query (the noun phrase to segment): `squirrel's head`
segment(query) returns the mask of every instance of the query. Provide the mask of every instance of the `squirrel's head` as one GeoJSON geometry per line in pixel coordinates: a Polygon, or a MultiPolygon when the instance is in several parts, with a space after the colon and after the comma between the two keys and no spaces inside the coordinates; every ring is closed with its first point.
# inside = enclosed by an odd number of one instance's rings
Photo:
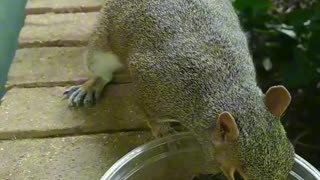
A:
{"type": "Polygon", "coordinates": [[[284,129],[280,121],[280,118],[290,104],[291,96],[285,87],[281,86],[273,86],[261,97],[261,101],[259,100],[263,105],[253,108],[251,108],[251,112],[242,112],[242,114],[226,112],[220,114],[212,132],[212,141],[215,146],[215,156],[220,164],[221,165],[221,169],[228,179],[233,180],[234,178],[234,174],[237,173],[246,180],[273,179],[281,180],[282,179],[287,179],[288,175],[294,164],[294,149],[287,137],[284,129]],[[252,112],[253,109],[258,112],[252,112]]]}

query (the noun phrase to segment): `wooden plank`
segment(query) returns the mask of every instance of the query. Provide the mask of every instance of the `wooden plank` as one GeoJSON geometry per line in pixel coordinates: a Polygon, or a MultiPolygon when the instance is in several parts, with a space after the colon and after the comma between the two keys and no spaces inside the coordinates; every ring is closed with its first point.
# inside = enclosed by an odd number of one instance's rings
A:
{"type": "Polygon", "coordinates": [[[5,96],[5,98],[0,107],[0,139],[35,137],[58,136],[78,134],[125,131],[148,129],[145,122],[145,118],[143,114],[133,101],[134,94],[132,92],[131,84],[123,84],[119,85],[111,85],[107,87],[104,95],[95,107],[91,108],[69,108],[67,100],[62,99],[63,90],[67,89],[63,87],[47,88],[12,88],[5,96]]]}
{"type": "Polygon", "coordinates": [[[73,81],[80,77],[85,77],[87,73],[84,66],[82,52],[84,51],[84,47],[80,48],[75,47],[71,48],[65,48],[53,47],[51,48],[34,48],[20,49],[17,51],[15,59],[12,64],[9,72],[7,86],[16,86],[30,84],[36,84],[40,85],[44,83],[50,82],[53,84],[57,82],[68,82],[73,81]]]}
{"type": "Polygon", "coordinates": [[[150,133],[142,132],[135,132],[133,133],[127,133],[105,134],[85,136],[64,137],[58,138],[34,139],[30,139],[15,141],[3,141],[0,145],[0,176],[2,180],[99,180],[105,172],[120,158],[134,148],[150,140],[150,133]]]}
{"type": "MultiPolygon", "coordinates": [[[[85,47],[45,47],[43,48],[29,48],[21,49],[17,50],[16,56],[11,66],[8,77],[7,88],[9,89],[13,87],[42,87],[63,86],[69,84],[75,84],[77,81],[87,77],[88,74],[85,66],[83,52],[85,51],[85,47]]],[[[113,83],[127,83],[131,81],[128,75],[124,73],[120,73],[115,76],[113,83]]]]}
{"type": "Polygon", "coordinates": [[[22,29],[20,34],[19,43],[20,48],[32,47],[53,46],[83,46],[87,44],[87,40],[95,24],[98,13],[77,13],[75,14],[53,14],[31,15],[27,16],[25,21],[25,25],[22,29]]]}
{"type": "Polygon", "coordinates": [[[83,7],[88,6],[95,6],[103,4],[106,1],[104,0],[28,0],[27,7],[28,8],[41,8],[45,7],[52,8],[57,8],[73,6],[83,7]]]}

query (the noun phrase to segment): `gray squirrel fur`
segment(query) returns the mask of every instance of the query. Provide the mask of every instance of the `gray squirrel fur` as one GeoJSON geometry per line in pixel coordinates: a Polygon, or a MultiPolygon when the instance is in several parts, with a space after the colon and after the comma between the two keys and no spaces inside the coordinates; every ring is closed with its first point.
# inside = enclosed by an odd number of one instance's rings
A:
{"type": "MultiPolygon", "coordinates": [[[[233,179],[233,174],[236,170],[246,179],[286,179],[293,165],[294,150],[287,137],[279,116],[275,116],[268,108],[266,104],[266,96],[257,85],[255,68],[250,54],[246,37],[242,30],[236,13],[229,0],[108,0],[103,7],[94,31],[89,40],[88,50],[86,58],[87,66],[93,77],[81,86],[74,86],[66,91],[70,104],[76,106],[93,104],[94,98],[98,99],[104,86],[112,80],[112,74],[121,69],[127,69],[131,76],[138,104],[145,112],[151,121],[159,121],[167,119],[177,120],[197,137],[204,147],[213,148],[212,155],[220,157],[221,169],[229,179],[233,179]],[[229,141],[227,137],[228,130],[217,121],[222,112],[228,112],[225,119],[234,119],[238,133],[235,139],[229,141]],[[214,142],[209,128],[215,130],[219,140],[214,142]]],[[[284,93],[282,86],[276,86],[280,91],[284,93]]],[[[287,106],[279,109],[284,111],[287,106]]]]}

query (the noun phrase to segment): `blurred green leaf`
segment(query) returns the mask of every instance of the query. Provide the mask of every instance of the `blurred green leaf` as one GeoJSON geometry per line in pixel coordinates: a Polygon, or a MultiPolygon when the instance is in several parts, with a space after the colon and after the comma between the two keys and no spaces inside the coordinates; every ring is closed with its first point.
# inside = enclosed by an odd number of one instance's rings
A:
{"type": "Polygon", "coordinates": [[[272,6],[272,1],[268,0],[236,0],[234,3],[235,8],[240,11],[244,11],[248,9],[251,9],[256,12],[264,13],[268,11],[272,6]]]}
{"type": "Polygon", "coordinates": [[[310,41],[309,39],[308,46],[309,50],[316,53],[320,54],[320,24],[318,24],[318,29],[313,31],[312,33],[311,31],[310,41]]]}
{"type": "Polygon", "coordinates": [[[305,22],[306,22],[312,19],[313,15],[314,15],[313,11],[309,10],[305,10],[307,9],[303,10],[298,10],[290,12],[287,16],[287,18],[288,24],[296,27],[299,26],[303,26],[305,22]]]}
{"type": "Polygon", "coordinates": [[[316,71],[315,67],[312,66],[312,63],[310,63],[310,59],[307,58],[306,52],[299,48],[295,48],[293,51],[294,56],[292,62],[287,63],[283,68],[282,74],[283,72],[284,85],[288,87],[289,88],[296,88],[305,86],[309,84],[315,79],[316,75],[316,71]]]}
{"type": "Polygon", "coordinates": [[[280,24],[282,25],[270,25],[269,28],[273,28],[278,31],[294,39],[298,38],[297,37],[297,36],[293,28],[293,27],[288,26],[284,24],[280,24]]]}

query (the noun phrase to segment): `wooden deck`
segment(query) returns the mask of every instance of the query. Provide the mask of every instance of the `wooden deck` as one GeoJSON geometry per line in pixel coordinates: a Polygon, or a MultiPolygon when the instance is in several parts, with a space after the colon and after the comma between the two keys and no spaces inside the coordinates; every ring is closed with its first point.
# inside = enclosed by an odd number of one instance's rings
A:
{"type": "Polygon", "coordinates": [[[46,180],[71,179],[88,180],[99,179],[110,166],[125,153],[151,139],[151,135],[138,109],[132,103],[131,85],[126,74],[119,74],[111,85],[107,88],[102,101],[95,108],[68,108],[67,101],[63,100],[62,94],[66,87],[77,83],[78,80],[87,76],[83,64],[82,53],[88,37],[96,20],[97,15],[103,0],[29,0],[26,20],[19,39],[20,44],[14,61],[10,70],[6,96],[0,107],[0,179],[10,180],[37,179],[46,180]]]}

